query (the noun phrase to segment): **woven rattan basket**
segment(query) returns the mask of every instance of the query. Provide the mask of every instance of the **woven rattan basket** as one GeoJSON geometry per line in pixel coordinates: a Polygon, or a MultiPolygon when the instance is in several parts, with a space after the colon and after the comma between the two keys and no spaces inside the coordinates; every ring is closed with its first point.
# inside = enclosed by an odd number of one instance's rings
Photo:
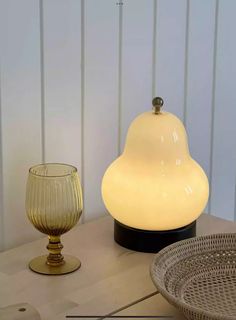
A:
{"type": "Polygon", "coordinates": [[[154,283],[161,294],[172,304],[182,311],[187,319],[208,320],[236,320],[236,234],[215,234],[217,235],[202,236],[178,242],[167,247],[161,251],[155,256],[151,266],[151,276],[154,283]]]}

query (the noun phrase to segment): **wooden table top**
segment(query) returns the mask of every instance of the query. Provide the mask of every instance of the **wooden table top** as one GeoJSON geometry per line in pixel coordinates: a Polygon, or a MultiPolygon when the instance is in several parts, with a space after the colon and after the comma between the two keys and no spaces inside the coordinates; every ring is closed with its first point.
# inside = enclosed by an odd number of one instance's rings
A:
{"type": "MultiPolygon", "coordinates": [[[[179,319],[184,319],[175,308],[169,305],[156,290],[149,276],[149,267],[154,255],[149,253],[134,252],[124,248],[115,243],[113,239],[113,220],[109,215],[78,226],[63,236],[62,241],[64,248],[62,252],[77,256],[82,262],[81,268],[75,272],[67,275],[57,276],[50,276],[40,275],[29,270],[27,264],[34,257],[46,253],[47,238],[43,238],[7,251],[0,253],[0,308],[8,305],[25,302],[36,308],[43,320],[66,319],[66,315],[98,315],[103,316],[108,315],[171,315],[179,319]]],[[[199,235],[223,232],[236,232],[236,223],[223,220],[204,213],[199,219],[197,225],[197,234],[199,235]]]]}

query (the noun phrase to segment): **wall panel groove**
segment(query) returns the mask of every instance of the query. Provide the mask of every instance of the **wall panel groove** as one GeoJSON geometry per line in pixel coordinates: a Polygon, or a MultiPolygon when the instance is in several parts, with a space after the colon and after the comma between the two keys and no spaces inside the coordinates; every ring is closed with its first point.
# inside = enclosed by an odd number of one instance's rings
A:
{"type": "Polygon", "coordinates": [[[186,19],[185,38],[185,54],[184,73],[184,97],[183,116],[183,121],[184,125],[186,125],[187,109],[187,100],[188,82],[188,65],[189,47],[189,22],[190,4],[190,0],[187,0],[186,9],[186,19]]]}
{"type": "MultiPolygon", "coordinates": [[[[1,60],[0,62],[0,251],[4,250],[4,213],[3,211],[4,207],[3,203],[4,199],[3,192],[3,156],[2,151],[3,153],[2,142],[2,112],[1,85],[1,60]]],[[[1,35],[0,38],[1,40],[1,35]]],[[[1,57],[1,52],[0,55],[1,57]]]]}
{"type": "Polygon", "coordinates": [[[235,183],[234,198],[234,221],[236,221],[236,176],[235,178],[235,183]]]}
{"type": "Polygon", "coordinates": [[[45,82],[44,61],[44,28],[43,7],[43,0],[39,0],[39,19],[40,27],[39,25],[40,31],[40,75],[41,95],[41,132],[42,138],[41,136],[42,148],[42,161],[44,164],[45,160],[45,82]]]}
{"type": "Polygon", "coordinates": [[[157,35],[156,31],[157,25],[157,0],[153,0],[153,31],[152,50],[152,98],[156,97],[155,96],[156,86],[156,61],[157,57],[156,48],[156,44],[157,38],[156,40],[157,35]]]}
{"type": "MultiPolygon", "coordinates": [[[[85,6],[84,1],[86,0],[81,0],[81,179],[82,191],[84,188],[84,138],[84,105],[85,85],[85,23],[84,19],[85,13],[85,6]]],[[[81,218],[81,222],[84,223],[85,217],[84,213],[86,209],[85,207],[85,203],[83,203],[84,208],[83,209],[83,213],[81,218]]]]}
{"type": "MultiPolygon", "coordinates": [[[[122,67],[123,41],[123,5],[120,5],[119,8],[119,42],[118,47],[119,45],[118,62],[118,157],[121,153],[121,139],[122,131],[121,133],[122,127],[122,122],[121,124],[122,118],[122,67]]],[[[122,4],[126,4],[125,0],[122,4]]]]}
{"type": "Polygon", "coordinates": [[[216,0],[215,17],[215,23],[214,42],[213,63],[213,73],[212,92],[212,96],[211,117],[211,126],[210,124],[211,132],[211,137],[210,142],[211,140],[210,157],[210,166],[209,177],[210,195],[208,209],[210,214],[211,214],[212,204],[212,195],[211,193],[212,189],[212,185],[213,165],[213,152],[214,142],[213,144],[214,138],[214,132],[215,128],[214,128],[215,108],[215,101],[216,91],[215,93],[216,87],[216,77],[217,57],[218,37],[218,27],[219,7],[219,0],[216,0]]]}

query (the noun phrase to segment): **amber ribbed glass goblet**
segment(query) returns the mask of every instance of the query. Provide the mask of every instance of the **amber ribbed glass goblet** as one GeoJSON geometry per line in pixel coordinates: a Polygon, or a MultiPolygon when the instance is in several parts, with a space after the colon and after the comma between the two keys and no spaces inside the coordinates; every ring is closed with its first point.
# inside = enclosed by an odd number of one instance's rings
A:
{"type": "Polygon", "coordinates": [[[50,254],[34,258],[29,265],[30,269],[36,272],[44,274],[64,274],[72,272],[79,268],[81,264],[79,260],[72,256],[65,255],[65,258],[61,253],[63,246],[60,240],[60,236],[68,231],[75,226],[81,216],[83,204],[82,199],[82,191],[76,167],[67,164],[51,163],[46,164],[41,164],[30,168],[28,178],[26,192],[26,209],[27,215],[32,224],[41,232],[48,235],[49,241],[47,248],[50,254]]]}

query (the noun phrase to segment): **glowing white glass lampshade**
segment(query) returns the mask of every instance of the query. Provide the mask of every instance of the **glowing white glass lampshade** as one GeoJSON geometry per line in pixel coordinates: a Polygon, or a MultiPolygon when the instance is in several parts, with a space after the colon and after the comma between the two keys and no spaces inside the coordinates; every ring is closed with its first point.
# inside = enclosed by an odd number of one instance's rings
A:
{"type": "Polygon", "coordinates": [[[188,225],[199,217],[207,203],[209,192],[208,180],[203,170],[197,162],[191,158],[189,151],[187,137],[185,129],[181,121],[173,114],[166,112],[161,112],[157,108],[155,112],[146,112],[138,116],[130,125],[127,136],[124,150],[121,156],[112,163],[105,172],[102,183],[102,196],[106,207],[114,219],[127,226],[138,229],[147,230],[170,230],[179,228],[188,225]]]}

